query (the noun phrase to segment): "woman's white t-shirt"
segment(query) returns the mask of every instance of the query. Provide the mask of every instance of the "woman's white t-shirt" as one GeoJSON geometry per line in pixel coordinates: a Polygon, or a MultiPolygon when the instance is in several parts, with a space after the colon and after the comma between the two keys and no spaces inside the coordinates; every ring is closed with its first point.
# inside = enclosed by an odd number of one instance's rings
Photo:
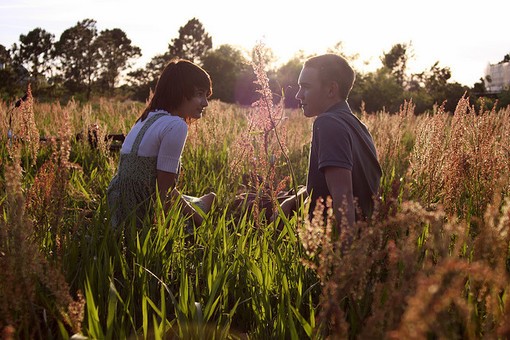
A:
{"type": "Polygon", "coordinates": [[[185,121],[179,116],[173,116],[163,110],[158,110],[149,113],[147,118],[143,122],[137,121],[127,135],[122,145],[120,153],[125,154],[130,153],[135,140],[144,123],[152,116],[158,113],[166,113],[167,115],[159,118],[148,128],[140,143],[138,151],[138,156],[147,157],[157,157],[157,169],[160,170],[177,174],[179,169],[181,156],[187,137],[188,127],[185,121]]]}

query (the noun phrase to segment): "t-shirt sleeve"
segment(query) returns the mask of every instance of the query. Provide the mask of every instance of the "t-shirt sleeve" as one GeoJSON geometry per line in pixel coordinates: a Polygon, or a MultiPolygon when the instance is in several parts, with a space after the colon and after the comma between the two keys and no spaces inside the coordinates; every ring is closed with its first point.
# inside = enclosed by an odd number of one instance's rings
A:
{"type": "Polygon", "coordinates": [[[178,173],[181,155],[186,141],[188,129],[187,124],[183,121],[179,120],[177,123],[167,127],[161,132],[162,134],[161,143],[157,159],[157,169],[173,173],[178,173]]]}
{"type": "Polygon", "coordinates": [[[314,125],[314,136],[317,140],[318,167],[322,172],[325,167],[337,167],[352,170],[353,166],[352,145],[352,139],[349,129],[343,124],[335,118],[326,116],[317,118],[314,125]]]}

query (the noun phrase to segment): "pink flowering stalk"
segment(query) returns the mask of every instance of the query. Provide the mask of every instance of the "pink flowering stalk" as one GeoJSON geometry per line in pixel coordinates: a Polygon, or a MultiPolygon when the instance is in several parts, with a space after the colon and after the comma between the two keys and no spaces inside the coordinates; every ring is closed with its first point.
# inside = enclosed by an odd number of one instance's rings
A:
{"type": "Polygon", "coordinates": [[[259,99],[252,104],[253,109],[248,116],[248,122],[249,126],[247,140],[251,142],[248,149],[251,169],[249,175],[249,179],[255,188],[257,193],[254,203],[254,212],[258,214],[258,206],[261,198],[265,197],[270,199],[273,205],[273,211],[276,211],[277,199],[278,192],[284,189],[285,185],[288,180],[288,176],[279,181],[276,177],[276,168],[278,160],[283,156],[290,170],[293,181],[293,185],[295,185],[295,176],[281,135],[285,133],[285,129],[280,125],[284,118],[284,97],[280,95],[280,99],[276,105],[274,102],[274,96],[269,85],[269,79],[265,70],[266,66],[265,60],[263,56],[263,44],[258,44],[254,49],[254,60],[251,62],[256,78],[255,82],[258,86],[257,92],[260,96],[259,99]]]}

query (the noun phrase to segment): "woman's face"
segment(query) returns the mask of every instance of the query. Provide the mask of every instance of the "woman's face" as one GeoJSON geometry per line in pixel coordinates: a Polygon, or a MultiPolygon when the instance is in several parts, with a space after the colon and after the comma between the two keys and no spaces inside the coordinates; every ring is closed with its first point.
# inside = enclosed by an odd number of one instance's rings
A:
{"type": "Polygon", "coordinates": [[[196,89],[193,96],[190,98],[184,98],[182,102],[177,111],[181,117],[185,118],[196,119],[201,119],[204,108],[208,106],[207,91],[200,89],[196,89]]]}

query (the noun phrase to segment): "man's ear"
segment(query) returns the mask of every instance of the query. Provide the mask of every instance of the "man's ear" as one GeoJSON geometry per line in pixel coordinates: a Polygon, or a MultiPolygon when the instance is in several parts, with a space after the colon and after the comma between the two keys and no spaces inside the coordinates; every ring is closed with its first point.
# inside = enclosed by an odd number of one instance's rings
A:
{"type": "Polygon", "coordinates": [[[339,90],[339,86],[337,82],[335,81],[330,81],[329,83],[328,92],[328,96],[333,97],[338,96],[339,90]]]}

